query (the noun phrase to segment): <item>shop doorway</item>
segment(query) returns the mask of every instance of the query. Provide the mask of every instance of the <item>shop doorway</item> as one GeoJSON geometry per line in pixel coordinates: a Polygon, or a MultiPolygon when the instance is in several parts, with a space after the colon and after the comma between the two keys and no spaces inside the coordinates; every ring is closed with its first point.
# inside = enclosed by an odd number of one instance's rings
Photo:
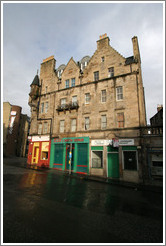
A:
{"type": "Polygon", "coordinates": [[[74,168],[74,151],[75,147],[74,144],[66,144],[66,152],[65,165],[65,169],[68,170],[70,169],[70,163],[69,165],[70,157],[70,151],[71,153],[71,170],[75,169],[74,168]]]}
{"type": "Polygon", "coordinates": [[[33,151],[32,159],[32,163],[37,164],[38,163],[39,153],[39,146],[34,146],[33,151]]]}
{"type": "Polygon", "coordinates": [[[119,178],[119,156],[118,152],[110,152],[112,153],[108,153],[107,156],[108,173],[108,177],[113,178],[119,178]]]}

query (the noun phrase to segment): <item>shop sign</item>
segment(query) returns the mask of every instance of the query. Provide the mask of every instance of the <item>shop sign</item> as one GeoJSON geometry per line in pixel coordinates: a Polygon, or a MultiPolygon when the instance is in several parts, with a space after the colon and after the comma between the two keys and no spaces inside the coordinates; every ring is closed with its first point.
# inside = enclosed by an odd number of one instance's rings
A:
{"type": "Polygon", "coordinates": [[[48,136],[32,136],[32,142],[43,141],[49,141],[50,137],[48,136]]]}
{"type": "Polygon", "coordinates": [[[56,144],[61,143],[89,143],[89,137],[80,137],[74,138],[70,137],[72,138],[66,138],[58,139],[54,139],[54,143],[58,143],[56,144]]]}
{"type": "Polygon", "coordinates": [[[42,151],[49,151],[49,142],[43,142],[42,145],[42,151]]]}
{"type": "Polygon", "coordinates": [[[114,139],[116,138],[112,139],[113,145],[113,147],[119,147],[119,139],[114,139]]]}
{"type": "Polygon", "coordinates": [[[119,145],[122,146],[129,146],[134,145],[134,139],[119,139],[119,145]]]}
{"type": "Polygon", "coordinates": [[[91,142],[91,146],[107,146],[112,144],[112,140],[99,139],[97,140],[92,140],[91,142]]]}

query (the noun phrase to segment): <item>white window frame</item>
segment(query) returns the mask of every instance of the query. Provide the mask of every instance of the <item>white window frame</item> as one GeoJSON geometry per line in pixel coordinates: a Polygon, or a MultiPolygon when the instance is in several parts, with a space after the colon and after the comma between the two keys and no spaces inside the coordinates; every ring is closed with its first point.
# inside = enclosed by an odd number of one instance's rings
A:
{"type": "Polygon", "coordinates": [[[66,98],[62,98],[61,100],[60,98],[61,108],[65,108],[66,104],[66,98]]]}
{"type": "Polygon", "coordinates": [[[110,67],[109,69],[108,67],[108,77],[114,77],[114,67],[110,67]]]}
{"type": "Polygon", "coordinates": [[[94,81],[98,81],[99,79],[99,71],[95,71],[94,74],[94,81]],[[95,75],[98,74],[98,77],[95,75]]]}
{"type": "Polygon", "coordinates": [[[91,97],[90,93],[85,93],[85,104],[89,104],[91,99],[91,97]]]}
{"type": "Polygon", "coordinates": [[[71,132],[76,132],[77,126],[77,122],[76,118],[72,119],[71,120],[71,132]],[[74,124],[73,125],[73,123],[74,123],[74,124]]]}
{"type": "Polygon", "coordinates": [[[43,129],[43,134],[44,134],[48,133],[48,122],[44,122],[43,129]]]}
{"type": "Polygon", "coordinates": [[[70,86],[70,82],[68,78],[65,82],[65,88],[69,88],[70,86]]]}
{"type": "Polygon", "coordinates": [[[122,166],[123,170],[128,171],[135,171],[135,172],[139,171],[138,160],[138,151],[136,150],[122,150],[122,166]],[[125,169],[124,166],[124,152],[136,152],[136,161],[137,169],[135,170],[125,169]]]}
{"type": "Polygon", "coordinates": [[[104,167],[104,151],[102,150],[91,150],[91,168],[99,169],[103,169],[104,167]],[[92,164],[92,158],[93,160],[92,156],[92,152],[95,152],[93,151],[98,152],[102,152],[102,167],[93,167],[92,164]]]}
{"type": "Polygon", "coordinates": [[[107,93],[106,89],[102,90],[101,91],[101,102],[104,103],[106,102],[107,98],[107,93]],[[105,96],[103,96],[103,92],[105,91],[105,96]],[[106,101],[103,100],[104,98],[105,100],[106,101]]]}
{"type": "Polygon", "coordinates": [[[62,133],[66,132],[65,131],[65,120],[60,120],[59,128],[59,132],[62,133]],[[60,124],[63,122],[63,125],[60,124]],[[63,130],[62,131],[62,129],[63,129],[63,130]]]}
{"type": "Polygon", "coordinates": [[[44,113],[44,103],[42,101],[41,106],[41,113],[44,113]]]}
{"type": "Polygon", "coordinates": [[[38,126],[38,133],[39,135],[42,134],[42,123],[39,123],[38,126]]]}
{"type": "Polygon", "coordinates": [[[124,97],[123,96],[123,86],[120,86],[116,87],[116,100],[118,101],[122,101],[124,97]],[[118,89],[120,89],[120,87],[122,91],[120,92],[118,92],[118,89]],[[118,98],[121,97],[122,94],[122,98],[118,98]]]}
{"type": "Polygon", "coordinates": [[[101,129],[106,129],[107,127],[107,115],[101,115],[101,129]],[[102,121],[103,117],[105,117],[105,122],[102,121]],[[105,127],[103,127],[103,124],[105,124],[105,127]]]}
{"type": "Polygon", "coordinates": [[[71,87],[75,87],[75,78],[72,78],[71,81],[71,87]],[[74,80],[74,84],[73,86],[73,82],[74,80]]]}
{"type": "Polygon", "coordinates": [[[90,118],[89,117],[85,117],[84,121],[85,119],[84,125],[84,129],[87,130],[91,129],[90,128],[90,118]],[[88,129],[86,129],[86,125],[87,127],[86,122],[87,118],[89,120],[88,127],[89,125],[88,129]]]}
{"type": "Polygon", "coordinates": [[[49,112],[48,111],[48,102],[46,102],[45,105],[45,113],[49,112]]]}
{"type": "Polygon", "coordinates": [[[72,96],[72,105],[77,105],[77,96],[72,96]]]}

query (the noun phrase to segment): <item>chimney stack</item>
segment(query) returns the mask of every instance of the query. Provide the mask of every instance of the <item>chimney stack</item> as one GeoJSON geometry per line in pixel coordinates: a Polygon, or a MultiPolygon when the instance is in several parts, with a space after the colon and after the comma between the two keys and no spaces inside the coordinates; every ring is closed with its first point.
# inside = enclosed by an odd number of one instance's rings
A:
{"type": "Polygon", "coordinates": [[[108,38],[106,33],[104,34],[99,36],[99,40],[97,42],[97,49],[102,49],[104,47],[109,46],[109,40],[110,42],[109,36],[108,38]]]}

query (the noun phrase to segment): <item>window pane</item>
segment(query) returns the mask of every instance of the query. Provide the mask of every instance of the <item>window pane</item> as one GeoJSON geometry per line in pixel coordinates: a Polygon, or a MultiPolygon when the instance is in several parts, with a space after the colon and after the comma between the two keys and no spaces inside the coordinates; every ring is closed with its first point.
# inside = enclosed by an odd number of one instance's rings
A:
{"type": "Polygon", "coordinates": [[[106,90],[102,90],[101,93],[102,93],[101,96],[101,100],[102,102],[106,102],[106,90]]]}
{"type": "Polygon", "coordinates": [[[136,155],[136,151],[125,151],[123,152],[124,158],[124,169],[131,170],[137,170],[137,162],[136,155]]]}
{"type": "Polygon", "coordinates": [[[41,134],[42,132],[42,124],[39,124],[38,127],[38,134],[41,134]]]}
{"type": "Polygon", "coordinates": [[[45,107],[45,113],[49,112],[48,111],[48,102],[46,102],[45,107]]]}
{"type": "Polygon", "coordinates": [[[117,100],[122,100],[123,98],[123,89],[121,85],[120,87],[118,87],[116,88],[117,96],[117,100]]]}
{"type": "Polygon", "coordinates": [[[106,115],[102,115],[104,116],[101,116],[101,128],[104,129],[106,128],[107,124],[107,119],[106,115]]]}
{"type": "Polygon", "coordinates": [[[72,119],[71,122],[71,131],[74,132],[76,131],[76,119],[72,119]]]}
{"type": "Polygon", "coordinates": [[[75,85],[75,78],[72,78],[71,81],[71,86],[74,87],[75,85]]]}
{"type": "Polygon", "coordinates": [[[61,100],[61,107],[64,108],[65,108],[66,104],[66,98],[62,99],[61,100]]]}
{"type": "Polygon", "coordinates": [[[87,105],[90,101],[90,93],[86,93],[85,96],[85,102],[87,105]]]}
{"type": "Polygon", "coordinates": [[[95,71],[97,72],[94,72],[94,81],[98,81],[99,79],[99,71],[95,71]]]}
{"type": "Polygon", "coordinates": [[[113,77],[114,75],[114,67],[112,67],[108,69],[108,77],[113,77]]]}
{"type": "Polygon", "coordinates": [[[73,96],[72,99],[72,105],[77,105],[77,96],[73,96]]]}
{"type": "Polygon", "coordinates": [[[92,167],[95,168],[102,168],[103,166],[103,151],[92,151],[92,167]]]}
{"type": "Polygon", "coordinates": [[[85,120],[85,130],[88,130],[89,128],[89,117],[86,117],[85,120]]]}
{"type": "Polygon", "coordinates": [[[44,103],[41,103],[41,113],[45,112],[44,111],[44,103]]]}
{"type": "Polygon", "coordinates": [[[60,123],[60,132],[63,133],[64,131],[64,120],[61,120],[60,123]]]}
{"type": "Polygon", "coordinates": [[[69,80],[66,80],[65,84],[65,88],[69,88],[69,80]]]}

